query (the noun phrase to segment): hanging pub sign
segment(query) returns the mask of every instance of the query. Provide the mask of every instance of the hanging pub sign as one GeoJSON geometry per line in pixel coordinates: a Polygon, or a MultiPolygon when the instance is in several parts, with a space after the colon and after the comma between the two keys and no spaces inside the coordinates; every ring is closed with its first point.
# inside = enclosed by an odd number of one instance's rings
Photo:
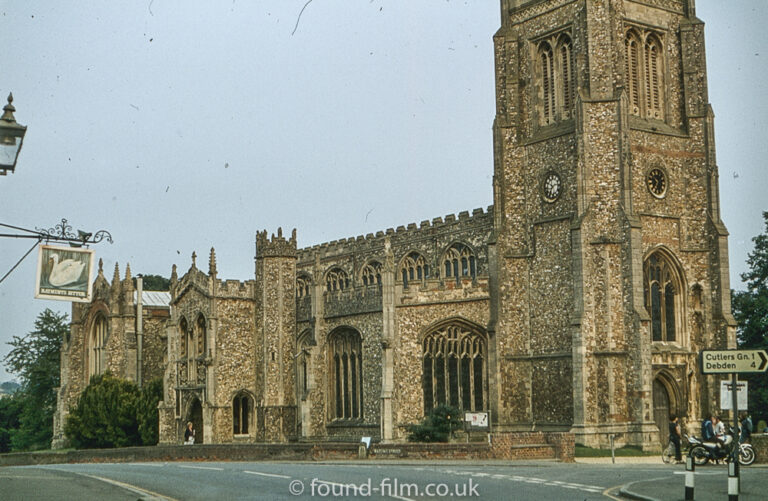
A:
{"type": "Polygon", "coordinates": [[[90,302],[92,291],[92,276],[94,265],[94,250],[42,245],[39,248],[36,281],[35,298],[79,302],[90,302]]]}

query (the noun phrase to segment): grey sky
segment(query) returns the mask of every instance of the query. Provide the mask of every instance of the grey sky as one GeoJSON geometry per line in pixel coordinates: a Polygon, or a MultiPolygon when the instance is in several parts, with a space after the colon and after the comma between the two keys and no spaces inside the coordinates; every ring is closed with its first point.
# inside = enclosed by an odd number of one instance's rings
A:
{"type": "MultiPolygon", "coordinates": [[[[194,250],[206,263],[209,248],[216,247],[220,277],[243,280],[252,278],[255,231],[297,228],[300,247],[491,205],[493,95],[494,91],[492,34],[499,28],[499,1],[403,0],[313,0],[297,19],[307,0],[199,1],[1,1],[0,98],[14,91],[17,121],[29,127],[16,173],[0,178],[1,222],[26,227],[51,227],[66,217],[75,229],[110,231],[116,243],[93,245],[109,280],[117,260],[123,275],[128,261],[134,273],[169,275],[174,262],[183,274],[194,250]]],[[[768,181],[765,175],[767,104],[766,95],[768,43],[762,33],[768,18],[763,0],[697,0],[698,16],[706,22],[710,101],[714,105],[723,218],[730,231],[731,283],[737,288],[752,237],[761,231],[768,181]]],[[[69,303],[33,300],[34,254],[0,285],[0,358],[8,352],[7,340],[30,331],[36,315],[46,307],[69,311],[69,303]]],[[[24,254],[32,242],[0,238],[0,276],[24,254]]],[[[0,367],[0,381],[9,378],[0,367]]]]}

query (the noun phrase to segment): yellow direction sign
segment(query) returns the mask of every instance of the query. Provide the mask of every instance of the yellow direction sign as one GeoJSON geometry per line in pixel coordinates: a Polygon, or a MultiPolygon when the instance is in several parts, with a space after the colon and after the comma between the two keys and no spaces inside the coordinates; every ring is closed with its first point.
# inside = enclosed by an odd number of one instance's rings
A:
{"type": "Polygon", "coordinates": [[[768,355],[765,350],[703,350],[700,354],[700,366],[702,374],[743,373],[754,373],[765,372],[768,367],[768,355]]]}

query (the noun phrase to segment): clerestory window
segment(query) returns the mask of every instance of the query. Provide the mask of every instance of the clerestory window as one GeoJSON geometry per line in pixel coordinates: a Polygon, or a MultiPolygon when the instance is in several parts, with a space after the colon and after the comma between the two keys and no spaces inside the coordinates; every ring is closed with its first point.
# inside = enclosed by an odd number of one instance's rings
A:
{"type": "Polygon", "coordinates": [[[326,273],[326,288],[328,292],[340,291],[345,289],[349,287],[349,279],[346,273],[342,269],[338,268],[334,268],[326,273]]]}
{"type": "Polygon", "coordinates": [[[367,264],[362,268],[361,273],[361,279],[362,283],[366,286],[373,285],[381,285],[381,275],[382,265],[378,262],[374,261],[367,264]]]}
{"type": "Polygon", "coordinates": [[[445,278],[454,278],[458,285],[463,277],[467,277],[475,280],[477,272],[476,259],[471,249],[467,246],[463,244],[458,243],[451,246],[446,252],[443,259],[443,263],[445,278]]]}
{"type": "Polygon", "coordinates": [[[417,252],[410,252],[403,260],[400,269],[400,276],[403,283],[403,287],[407,288],[412,283],[424,283],[430,276],[430,269],[424,257],[417,252]]]}

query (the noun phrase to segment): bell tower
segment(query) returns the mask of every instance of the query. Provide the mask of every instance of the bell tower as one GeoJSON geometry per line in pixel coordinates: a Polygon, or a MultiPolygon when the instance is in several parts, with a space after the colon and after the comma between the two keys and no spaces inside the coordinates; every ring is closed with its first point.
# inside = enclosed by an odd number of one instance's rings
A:
{"type": "Polygon", "coordinates": [[[502,25],[494,38],[496,66],[496,115],[494,123],[494,210],[499,280],[496,337],[499,366],[499,427],[510,430],[541,429],[574,431],[577,443],[605,447],[611,434],[620,443],[656,448],[669,414],[685,415],[692,423],[715,402],[714,385],[698,373],[696,354],[704,347],[735,347],[735,323],[730,312],[727,233],[720,217],[712,112],[707,95],[703,24],[695,15],[694,0],[502,0],[502,25]]]}

